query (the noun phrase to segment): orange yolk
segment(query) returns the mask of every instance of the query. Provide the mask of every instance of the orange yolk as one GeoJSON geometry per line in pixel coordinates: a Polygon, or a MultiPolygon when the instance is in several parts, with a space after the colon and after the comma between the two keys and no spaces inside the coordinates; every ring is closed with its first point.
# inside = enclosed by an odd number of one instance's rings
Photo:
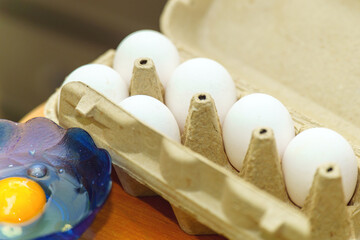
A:
{"type": "Polygon", "coordinates": [[[39,184],[32,180],[26,178],[20,177],[11,177],[0,180],[0,222],[13,223],[20,223],[25,222],[34,218],[40,216],[44,209],[46,202],[46,196],[43,189],[39,184]]]}

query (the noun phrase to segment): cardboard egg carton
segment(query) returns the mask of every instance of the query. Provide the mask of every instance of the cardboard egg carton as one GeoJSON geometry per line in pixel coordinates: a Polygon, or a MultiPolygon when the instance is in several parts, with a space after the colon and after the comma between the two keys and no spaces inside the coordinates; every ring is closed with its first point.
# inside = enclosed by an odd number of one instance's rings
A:
{"type": "MultiPolygon", "coordinates": [[[[192,98],[181,145],[156,132],[84,84],[76,82],[68,84],[51,96],[46,105],[46,116],[65,127],[80,127],[89,132],[99,146],[107,149],[111,155],[118,176],[126,192],[134,196],[144,196],[158,194],[170,202],[181,228],[189,234],[204,234],[215,232],[231,239],[351,239],[360,237],[359,184],[350,203],[346,206],[342,190],[340,171],[336,165],[330,163],[319,167],[305,205],[301,210],[292,204],[287,195],[277,154],[272,130],[265,127],[254,130],[250,145],[240,173],[236,172],[228,162],[222,143],[221,129],[211,96],[202,92],[192,98]]],[[[295,124],[296,134],[309,127],[325,126],[337,131],[353,143],[353,148],[358,158],[360,154],[358,129],[355,125],[357,120],[349,121],[348,111],[353,111],[356,117],[360,111],[345,103],[339,107],[339,98],[328,98],[337,84],[350,91],[357,72],[335,68],[330,59],[340,57],[335,38],[322,43],[332,51],[320,54],[313,49],[307,54],[302,53],[305,48],[323,35],[330,34],[332,30],[323,29],[319,33],[315,28],[334,18],[360,22],[337,5],[345,4],[339,1],[326,5],[322,17],[309,14],[319,23],[315,27],[302,18],[322,5],[320,0],[304,3],[300,1],[287,2],[227,1],[174,0],[168,2],[161,19],[161,29],[177,45],[183,60],[198,56],[211,57],[225,65],[230,71],[236,84],[239,97],[252,92],[266,92],[280,99],[289,109],[295,124]],[[321,97],[297,82],[305,76],[304,81],[321,87],[321,97]],[[296,42],[291,34],[309,32],[312,38],[296,42]],[[340,77],[338,82],[324,82],[329,74],[348,79],[344,82],[340,77]],[[284,75],[288,77],[288,72],[294,74],[292,82],[284,82],[279,78],[284,75]],[[314,70],[313,76],[309,76],[303,68],[314,70]],[[330,111],[326,107],[329,102],[335,106],[330,111]],[[264,43],[259,33],[263,34],[269,43],[264,43]],[[286,55],[289,48],[294,51],[292,55],[286,55]],[[318,69],[313,69],[314,60],[318,65],[318,69]],[[278,66],[289,66],[285,70],[278,66]],[[325,77],[320,74],[327,70],[325,77]],[[266,31],[275,28],[279,31],[266,31]],[[249,42],[242,38],[249,37],[249,42]],[[257,66],[258,61],[264,65],[257,66]],[[245,16],[248,22],[240,17],[245,16]],[[322,62],[318,59],[331,61],[322,62]],[[285,17],[286,21],[279,21],[285,17]]],[[[135,62],[130,89],[131,95],[146,94],[163,101],[164,90],[159,82],[151,59],[135,62]]],[[[114,50],[109,50],[94,62],[112,66],[114,50]]],[[[356,43],[356,29],[354,35],[345,35],[356,43]]],[[[336,24],[352,28],[344,21],[336,24]]],[[[352,47],[351,42],[346,41],[348,49],[352,47]]],[[[352,64],[357,59],[348,58],[352,64]]],[[[344,93],[344,98],[352,99],[344,93]]]]}

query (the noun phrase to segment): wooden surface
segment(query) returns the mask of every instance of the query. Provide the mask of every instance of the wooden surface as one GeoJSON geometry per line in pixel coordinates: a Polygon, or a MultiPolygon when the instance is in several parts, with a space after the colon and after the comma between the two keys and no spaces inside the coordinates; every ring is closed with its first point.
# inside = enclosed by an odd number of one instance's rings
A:
{"type": "MultiPolygon", "coordinates": [[[[159,196],[136,198],[125,193],[117,178],[114,170],[112,174],[113,184],[111,192],[107,201],[88,230],[83,235],[80,239],[84,240],[95,239],[120,239],[153,240],[166,240],[164,239],[179,240],[195,239],[202,240],[223,240],[224,238],[216,235],[202,236],[190,236],[183,232],[179,227],[173,212],[168,202],[159,196]]],[[[34,117],[43,117],[44,105],[43,103],[24,117],[20,122],[24,122],[34,117]]]]}

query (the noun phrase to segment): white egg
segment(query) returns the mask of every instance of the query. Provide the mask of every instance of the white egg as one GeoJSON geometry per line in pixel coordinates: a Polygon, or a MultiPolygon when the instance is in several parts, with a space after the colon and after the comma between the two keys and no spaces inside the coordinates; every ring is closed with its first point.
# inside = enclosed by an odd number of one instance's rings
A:
{"type": "Polygon", "coordinates": [[[165,87],[167,82],[170,78],[172,73],[179,63],[180,63],[178,51],[172,42],[165,36],[157,31],[149,30],[140,30],[129,35],[121,41],[117,48],[114,60],[114,69],[120,73],[120,74],[130,87],[130,84],[134,63],[137,58],[147,57],[152,59],[155,65],[160,80],[165,87]]]}
{"type": "Polygon", "coordinates": [[[118,73],[113,69],[105,65],[99,64],[87,64],[76,69],[66,78],[62,85],[63,86],[68,83],[77,81],[82,82],[103,95],[113,102],[119,102],[128,97],[128,86],[118,73]]]}
{"type": "Polygon", "coordinates": [[[174,117],[170,111],[163,103],[156,99],[152,97],[144,95],[135,95],[127,98],[118,104],[118,105],[138,119],[149,126],[166,136],[180,143],[180,135],[179,128],[176,121],[174,117]]]}
{"type": "Polygon", "coordinates": [[[253,129],[260,127],[268,127],[273,130],[280,159],[287,145],[295,135],[294,125],[291,117],[288,111],[280,101],[273,97],[267,94],[255,93],[246,96],[242,98],[233,105],[229,111],[224,121],[223,128],[223,134],[225,149],[228,157],[231,163],[236,169],[240,170],[250,142],[253,129]]]}
{"type": "Polygon", "coordinates": [[[204,58],[194,58],[196,59],[191,59],[183,63],[176,68],[170,80],[167,85],[165,93],[165,102],[174,115],[180,127],[181,131],[183,131],[188,113],[190,102],[193,95],[202,92],[209,93],[214,100],[221,124],[222,123],[227,112],[236,100],[236,91],[234,83],[228,71],[220,64],[213,60],[204,58]]]}
{"type": "Polygon", "coordinates": [[[303,206],[306,198],[309,193],[317,168],[324,163],[336,163],[340,169],[345,197],[346,202],[349,202],[354,192],[357,181],[358,169],[357,160],[350,144],[339,134],[332,130],[325,128],[313,128],[304,131],[297,135],[289,144],[283,156],[282,165],[286,187],[291,200],[298,206],[303,206]]]}

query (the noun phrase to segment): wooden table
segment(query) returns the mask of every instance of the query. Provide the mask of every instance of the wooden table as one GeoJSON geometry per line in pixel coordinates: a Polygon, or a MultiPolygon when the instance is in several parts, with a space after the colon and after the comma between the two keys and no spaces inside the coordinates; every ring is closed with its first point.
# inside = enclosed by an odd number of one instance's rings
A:
{"type": "MultiPolygon", "coordinates": [[[[88,230],[81,237],[82,240],[97,239],[104,239],[108,240],[123,239],[150,240],[163,240],[167,239],[176,240],[186,240],[190,239],[207,240],[211,239],[216,240],[223,240],[224,238],[216,235],[200,236],[190,236],[183,232],[178,225],[173,212],[168,202],[159,196],[151,197],[143,197],[139,198],[133,197],[125,193],[114,171],[112,174],[113,184],[111,192],[107,201],[88,230]]],[[[44,104],[42,104],[24,117],[20,122],[24,122],[34,117],[44,117],[44,104]]]]}

